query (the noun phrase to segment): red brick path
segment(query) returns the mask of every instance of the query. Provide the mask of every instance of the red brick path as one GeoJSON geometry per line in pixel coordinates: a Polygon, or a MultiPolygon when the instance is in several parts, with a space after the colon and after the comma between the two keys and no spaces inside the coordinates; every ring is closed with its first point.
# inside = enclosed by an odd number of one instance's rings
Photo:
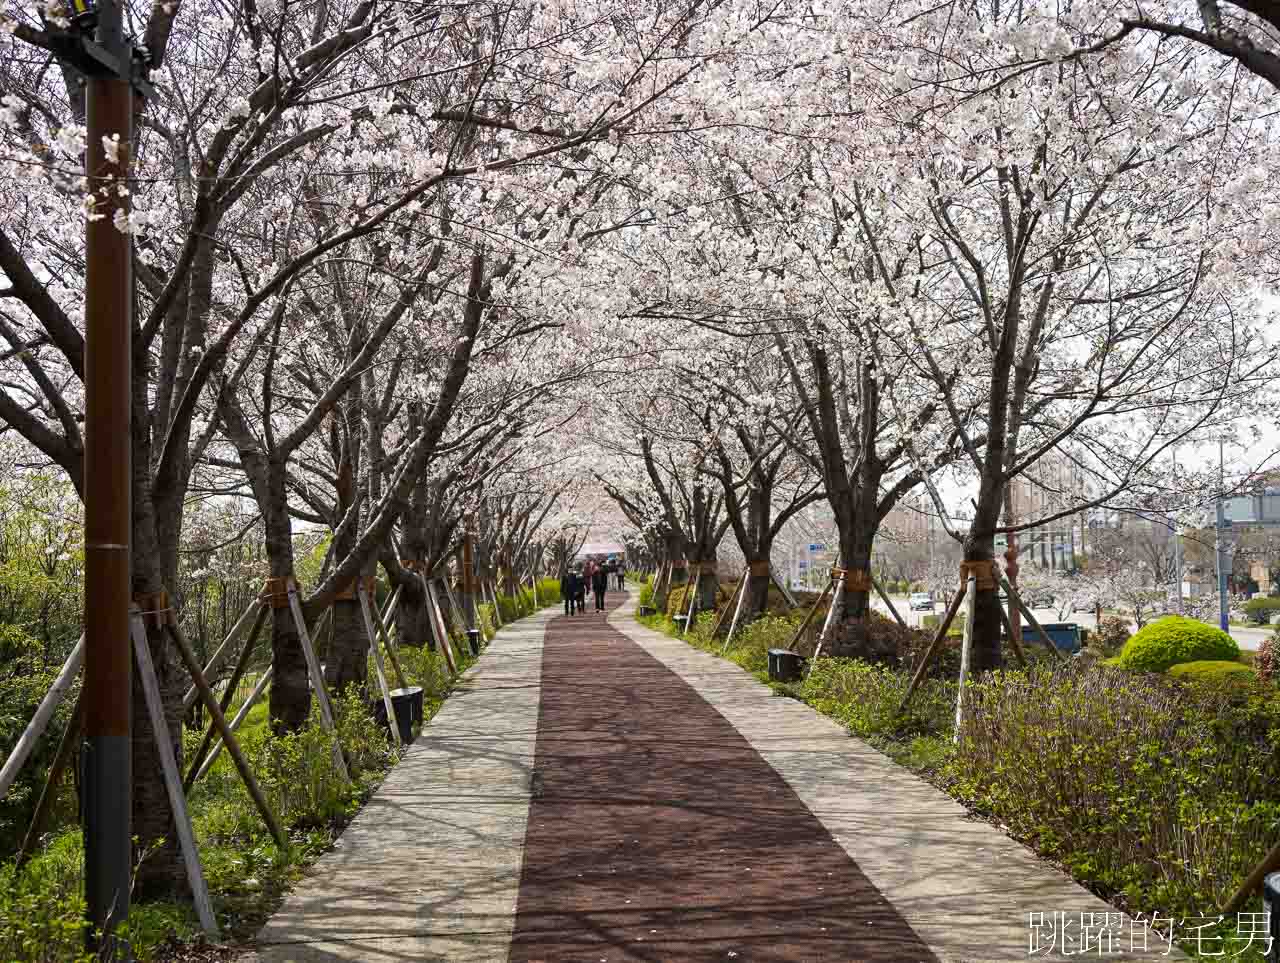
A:
{"type": "Polygon", "coordinates": [[[679,677],[594,614],[554,619],[548,626],[544,649],[534,785],[510,960],[520,963],[576,961],[739,961],[889,961],[905,963],[935,959],[907,923],[890,906],[790,788],[734,728],[679,677]]]}

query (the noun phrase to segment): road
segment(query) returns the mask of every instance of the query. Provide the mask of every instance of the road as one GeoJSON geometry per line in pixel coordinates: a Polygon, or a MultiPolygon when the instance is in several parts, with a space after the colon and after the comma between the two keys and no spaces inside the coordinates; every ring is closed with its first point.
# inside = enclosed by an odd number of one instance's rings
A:
{"type": "MultiPolygon", "coordinates": [[[[1093,613],[1078,612],[1061,619],[1058,610],[1049,608],[1032,608],[1033,613],[1039,622],[1073,622],[1083,627],[1091,629],[1095,628],[1095,619],[1093,613]]],[[[1243,650],[1256,650],[1263,639],[1267,638],[1271,633],[1270,628],[1248,628],[1232,626],[1229,632],[1243,650]]],[[[929,613],[909,610],[907,596],[891,596],[893,605],[907,622],[914,627],[920,627],[922,617],[929,613]]],[[[874,609],[888,615],[888,609],[880,598],[874,598],[874,609]]],[[[935,604],[933,614],[942,615],[946,611],[941,604],[935,604]]],[[[1137,631],[1136,623],[1130,621],[1130,631],[1137,631]]]]}

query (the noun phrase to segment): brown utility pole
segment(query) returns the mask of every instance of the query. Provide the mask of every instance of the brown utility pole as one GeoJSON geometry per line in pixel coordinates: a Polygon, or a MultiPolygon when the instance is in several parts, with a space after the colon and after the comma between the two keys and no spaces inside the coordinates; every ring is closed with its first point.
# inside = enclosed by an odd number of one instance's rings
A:
{"type": "Polygon", "coordinates": [[[134,53],[123,33],[122,9],[118,0],[102,0],[77,16],[65,51],[85,76],[87,112],[86,174],[94,205],[86,229],[85,321],[85,577],[84,750],[83,754],[85,881],[88,922],[87,943],[103,959],[128,959],[129,949],[113,937],[113,929],[128,916],[130,906],[132,769],[131,764],[131,498],[132,282],[130,237],[115,222],[129,210],[127,187],[132,139],[134,53]]]}

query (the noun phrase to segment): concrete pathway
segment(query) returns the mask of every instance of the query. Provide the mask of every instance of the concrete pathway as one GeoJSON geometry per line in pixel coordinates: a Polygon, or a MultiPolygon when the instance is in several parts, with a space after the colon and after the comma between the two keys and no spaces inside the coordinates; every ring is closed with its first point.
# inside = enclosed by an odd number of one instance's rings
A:
{"type": "Polygon", "coordinates": [[[923,939],[940,960],[967,963],[1036,959],[1060,960],[1084,955],[1112,960],[1184,959],[1176,950],[1166,955],[1166,946],[1156,934],[1145,935],[1131,920],[986,822],[971,818],[961,805],[801,702],[775,695],[737,665],[639,625],[633,620],[634,604],[617,609],[610,617],[619,629],[681,677],[732,724],[789,785],[867,877],[923,939]],[[1090,940],[1088,952],[1081,952],[1086,931],[1090,940]],[[1063,933],[1068,937],[1066,954],[1061,953],[1063,933]],[[1148,952],[1129,952],[1146,944],[1148,952]]]}
{"type": "Polygon", "coordinates": [[[505,959],[512,932],[528,811],[538,712],[544,630],[557,610],[546,610],[503,629],[340,838],[335,851],[321,858],[258,935],[260,963],[320,963],[324,961],[438,961],[488,963],[505,959]]]}
{"type": "Polygon", "coordinates": [[[560,621],[573,631],[543,651],[552,609],[504,629],[328,855],[321,859],[258,936],[261,963],[332,961],[565,961],[804,960],[923,959],[966,963],[1089,956],[1118,961],[1184,958],[994,828],[801,703],[777,696],[735,665],[639,626],[633,619],[634,596],[608,616],[613,632],[596,615],[560,621]],[[730,818],[774,818],[785,798],[801,810],[804,839],[791,837],[767,854],[753,852],[750,866],[787,865],[772,896],[759,883],[746,902],[732,868],[698,855],[710,836],[761,848],[751,832],[726,832],[730,818]],[[650,795],[644,769],[667,750],[672,726],[688,750],[665,761],[663,774],[679,768],[670,804],[686,814],[678,838],[654,848],[624,837],[631,828],[604,783],[625,782],[625,802],[652,822],[666,805],[660,792],[650,795]],[[649,948],[619,936],[636,922],[635,892],[643,890],[672,933],[649,948]],[[788,861],[807,846],[822,854],[824,875],[864,879],[871,889],[844,883],[833,895],[788,861]],[[884,902],[881,920],[905,931],[867,954],[850,951],[850,926],[872,927],[884,902]],[[712,773],[741,768],[753,777],[726,780],[733,794],[704,794],[692,805],[699,767],[712,773]],[[562,730],[577,698],[591,703],[583,719],[610,737],[597,746],[562,730]],[[583,888],[577,879],[605,871],[632,874],[635,883],[583,888]],[[791,909],[774,943],[761,930],[774,903],[791,909]],[[592,645],[589,672],[575,670],[568,645],[592,645]],[[694,882],[709,870],[723,880],[709,903],[694,882]],[[806,922],[835,912],[829,944],[806,922]],[[557,807],[583,807],[583,818],[556,824],[557,807]],[[575,940],[559,940],[557,919],[575,924],[575,940]],[[737,932],[743,949],[726,954],[721,944],[737,932]],[[534,776],[536,758],[553,760],[548,773],[534,776]],[[680,722],[718,712],[701,728],[680,722]],[[583,765],[581,792],[575,792],[574,765],[583,765]],[[635,749],[634,773],[626,773],[624,755],[635,749]],[[630,718],[647,731],[630,738],[630,718]],[[682,926],[698,938],[674,938],[682,926]],[[627,686],[639,671],[646,685],[627,686]]]}

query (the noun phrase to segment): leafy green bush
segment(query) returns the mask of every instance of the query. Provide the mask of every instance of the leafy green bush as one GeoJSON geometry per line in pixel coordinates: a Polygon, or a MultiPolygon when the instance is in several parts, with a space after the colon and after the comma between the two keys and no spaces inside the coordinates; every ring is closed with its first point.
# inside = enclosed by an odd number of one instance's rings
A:
{"type": "Polygon", "coordinates": [[[1251,599],[1244,604],[1244,612],[1250,621],[1258,623],[1268,623],[1273,615],[1280,612],[1280,597],[1260,596],[1251,599]]]}
{"type": "Polygon", "coordinates": [[[947,771],[953,792],[1060,862],[1078,878],[1109,892],[1123,892],[1129,909],[1195,916],[1206,905],[1221,905],[1273,842],[1275,820],[1280,816],[1280,754],[1274,741],[1280,732],[1280,706],[1274,698],[1252,695],[1243,700],[1211,687],[1178,685],[1160,676],[1072,666],[994,673],[966,689],[968,710],[960,742],[947,771]]]}
{"type": "Polygon", "coordinates": [[[800,697],[825,714],[841,721],[855,734],[865,738],[884,735],[899,738],[921,734],[946,733],[950,731],[954,710],[956,682],[928,680],[922,683],[905,712],[898,709],[910,680],[909,674],[900,670],[849,659],[819,658],[799,689],[800,697]]]}
{"type": "Polygon", "coordinates": [[[1162,672],[1179,663],[1208,660],[1235,661],[1239,656],[1239,647],[1228,634],[1217,628],[1190,618],[1170,615],[1150,624],[1136,633],[1123,645],[1118,662],[1123,668],[1153,672],[1162,672]]]}
{"type": "Polygon", "coordinates": [[[1242,681],[1249,682],[1257,678],[1253,669],[1236,661],[1203,660],[1182,663],[1169,667],[1168,674],[1172,677],[1185,681],[1193,681],[1214,684],[1229,684],[1242,681]]]}
{"type": "Polygon", "coordinates": [[[652,576],[646,576],[643,581],[640,588],[638,602],[638,606],[645,607],[653,607],[653,580],[652,576]]]}

